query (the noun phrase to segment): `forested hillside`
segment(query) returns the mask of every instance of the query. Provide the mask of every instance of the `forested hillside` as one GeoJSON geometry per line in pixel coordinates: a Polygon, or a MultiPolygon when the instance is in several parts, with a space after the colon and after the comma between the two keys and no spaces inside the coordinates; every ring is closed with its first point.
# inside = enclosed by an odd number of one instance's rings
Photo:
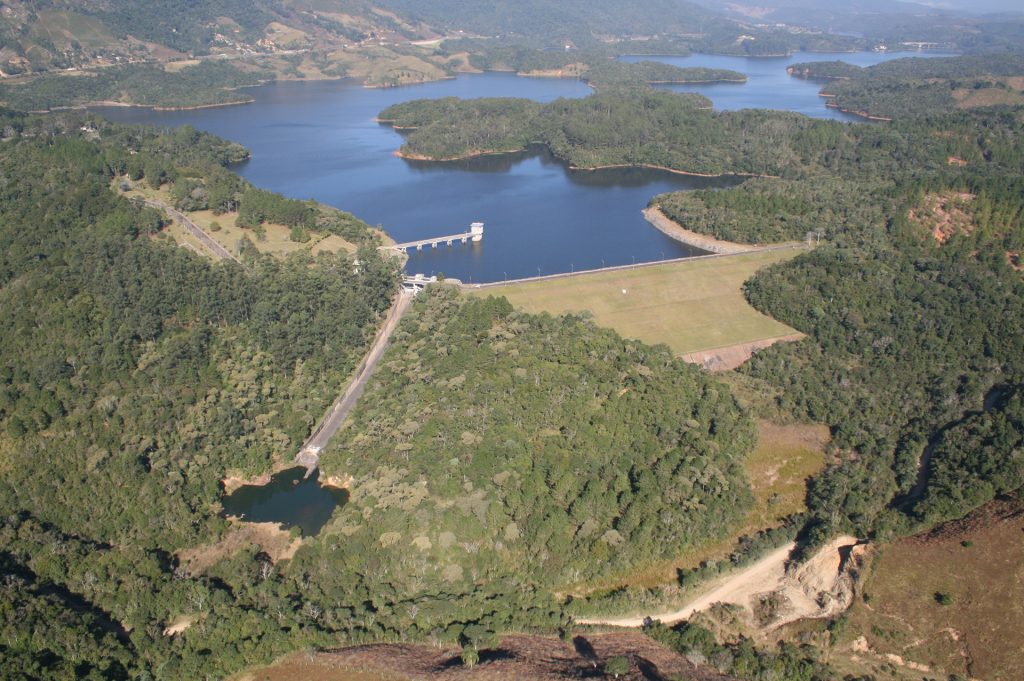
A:
{"type": "Polygon", "coordinates": [[[697,174],[747,174],[798,178],[821,174],[864,178],[891,177],[907,166],[922,172],[942,172],[952,156],[970,163],[981,160],[992,145],[1002,148],[1002,140],[1012,132],[1013,119],[993,118],[992,139],[972,139],[971,130],[980,119],[967,116],[948,119],[949,130],[942,135],[931,134],[932,124],[911,122],[895,126],[850,126],[779,111],[752,110],[713,112],[707,99],[695,94],[678,95],[643,86],[606,89],[586,98],[574,100],[561,99],[544,105],[513,99],[465,100],[417,100],[393,106],[381,112],[380,118],[400,128],[414,128],[406,136],[401,151],[405,155],[443,160],[470,156],[489,150],[523,150],[531,141],[547,145],[556,157],[574,167],[593,168],[612,165],[653,166],[697,174]]]}
{"type": "Polygon", "coordinates": [[[371,85],[388,87],[434,80],[475,68],[545,64],[558,69],[578,62],[595,66],[609,58],[633,52],[685,54],[692,50],[754,56],[788,54],[798,50],[846,50],[864,47],[863,41],[851,37],[739,23],[684,0],[645,0],[637,3],[603,2],[497,1],[481,5],[452,0],[435,4],[403,0],[285,0],[176,2],[153,5],[131,0],[21,0],[7,4],[0,28],[0,78],[14,77],[20,88],[7,89],[0,97],[8,106],[29,110],[103,100],[164,106],[195,106],[246,100],[236,89],[259,80],[356,77],[371,85]],[[50,75],[39,84],[19,76],[43,73],[50,75]],[[158,85],[162,77],[171,86],[165,91],[158,85]]]}
{"type": "Polygon", "coordinates": [[[384,0],[382,4],[404,15],[419,18],[428,23],[450,29],[461,29],[475,33],[492,36],[511,32],[530,37],[590,39],[595,35],[648,35],[670,33],[696,33],[719,24],[733,25],[715,13],[686,0],[644,0],[632,3],[623,3],[612,0],[571,0],[554,4],[545,0],[498,0],[484,4],[458,0],[442,0],[425,4],[414,0],[384,0]]]}
{"type": "Polygon", "coordinates": [[[855,181],[837,177],[821,176],[813,182],[772,178],[754,178],[727,190],[699,190],[674,192],[654,197],[650,202],[672,220],[690,230],[724,240],[742,243],[776,243],[804,239],[811,233],[815,239],[831,237],[834,232],[847,230],[863,223],[877,223],[884,214],[884,193],[878,183],[867,180],[855,181]],[[868,195],[878,198],[870,202],[863,199],[868,195]]]}
{"type": "Polygon", "coordinates": [[[665,347],[648,347],[574,317],[557,319],[514,312],[505,299],[467,300],[443,289],[417,300],[353,417],[353,423],[322,458],[327,472],[353,475],[352,498],[338,521],[364,563],[418,565],[413,572],[389,578],[390,589],[403,596],[513,576],[549,588],[623,570],[724,535],[752,502],[741,466],[754,441],[753,429],[724,386],[672,356],[665,347]]]}
{"type": "Polygon", "coordinates": [[[791,75],[805,78],[830,81],[822,89],[823,96],[828,97],[829,106],[876,117],[899,118],[924,116],[964,109],[1024,104],[1024,55],[1003,53],[995,55],[921,59],[917,58],[898,59],[863,68],[839,62],[795,64],[787,68],[791,75]]]}
{"type": "MultiPolygon", "coordinates": [[[[1009,397],[1021,377],[1024,285],[1017,269],[1024,230],[1019,189],[1024,163],[1020,110],[985,110],[913,117],[883,125],[853,125],[764,111],[711,113],[693,99],[644,89],[602,91],[585,99],[514,109],[515,101],[489,102],[486,112],[470,102],[445,101],[443,114],[430,102],[409,102],[382,115],[415,125],[402,150],[454,157],[471,151],[495,133],[482,119],[502,117],[506,139],[543,142],[561,159],[575,166],[654,165],[692,172],[766,174],[732,189],[676,193],[656,198],[654,203],[686,227],[722,238],[757,243],[805,238],[809,231],[825,243],[813,252],[767,270],[748,283],[747,294],[754,306],[810,336],[805,342],[775,346],[756,355],[743,371],[775,390],[777,406],[799,418],[828,423],[834,436],[833,465],[812,483],[808,500],[812,516],[803,536],[812,543],[838,531],[885,536],[966,512],[1018,484],[1022,464],[1013,444],[1018,434],[1009,397]],[[953,228],[922,227],[928,207],[944,196],[960,197],[953,228]],[[988,456],[952,445],[950,437],[967,430],[959,439],[992,437],[1011,449],[986,444],[988,456]],[[989,410],[994,425],[973,415],[989,410]],[[476,141],[462,135],[477,130],[476,141]]],[[[929,74],[967,72],[991,61],[969,58],[933,64],[929,74]]],[[[909,59],[888,68],[895,75],[918,66],[909,59]]],[[[1005,63],[1002,74],[1017,68],[1005,63]]]]}
{"type": "MultiPolygon", "coordinates": [[[[13,678],[85,676],[127,678],[163,666],[167,679],[215,674],[256,658],[245,648],[261,641],[260,659],[296,645],[281,624],[251,626],[264,600],[229,583],[246,571],[240,566],[214,578],[177,572],[174,551],[219,537],[228,526],[216,513],[220,478],[230,468],[256,473],[266,470],[277,457],[291,457],[362,353],[395,289],[395,270],[370,247],[359,252],[361,276],[338,277],[336,270],[352,272],[352,260],[345,255],[298,256],[284,261],[250,258],[250,274],[231,262],[215,265],[153,236],[163,223],[160,214],[115,195],[110,182],[141,156],[145,170],[195,174],[238,157],[241,148],[185,129],[169,134],[97,123],[96,134],[81,131],[82,118],[5,118],[5,124],[19,134],[0,148],[0,318],[4,359],[0,369],[0,517],[0,556],[10,580],[4,582],[0,612],[5,630],[0,655],[13,678]],[[160,634],[165,622],[184,611],[208,612],[208,622],[185,649],[160,634]],[[47,635],[34,639],[23,624],[44,621],[47,635]],[[203,659],[199,651],[217,648],[216,664],[203,659]]],[[[295,617],[301,602],[280,611],[286,619],[295,617]]]]}
{"type": "Polygon", "coordinates": [[[778,400],[787,410],[831,424],[839,451],[836,464],[812,484],[809,502],[814,518],[812,535],[842,528],[885,536],[922,524],[961,516],[997,494],[1020,487],[1022,471],[1015,395],[1022,376],[1024,352],[1024,282],[1007,257],[1010,248],[1018,248],[1024,232],[1020,199],[1003,179],[965,178],[932,182],[906,189],[906,199],[895,207],[891,225],[869,223],[835,237],[836,243],[759,275],[748,284],[748,297],[757,307],[811,334],[809,341],[789,347],[777,346],[758,354],[745,370],[751,375],[785,387],[778,400]],[[939,245],[932,235],[907,222],[906,213],[921,198],[925,187],[930,191],[964,187],[985,198],[971,212],[973,229],[939,245]],[[973,439],[980,447],[965,447],[963,441],[973,439]]]}
{"type": "Polygon", "coordinates": [[[860,37],[872,46],[885,46],[889,49],[901,49],[905,43],[928,42],[938,49],[973,54],[1000,52],[1008,50],[1021,51],[1020,37],[1024,27],[1024,20],[1019,3],[1014,0],[954,0],[941,5],[920,1],[854,0],[840,3],[830,0],[699,0],[706,7],[724,12],[726,16],[742,21],[784,24],[860,37]]]}
{"type": "Polygon", "coordinates": [[[504,300],[461,301],[452,291],[424,295],[396,337],[343,439],[323,455],[326,471],[353,477],[351,500],[318,537],[307,539],[292,560],[275,566],[255,547],[242,546],[200,571],[181,561],[180,552],[224,537],[230,526],[219,514],[220,478],[227,470],[260,473],[294,453],[361,353],[395,287],[394,269],[370,247],[359,250],[360,269],[345,255],[294,255],[280,261],[245,250],[247,270],[231,262],[213,264],[165,242],[161,214],[117,195],[117,178],[170,187],[181,208],[236,209],[245,222],[266,219],[324,226],[309,205],[250,188],[221,167],[245,151],[187,128],[164,134],[73,116],[42,118],[7,117],[0,167],[4,181],[0,221],[4,365],[0,369],[0,470],[0,557],[11,576],[0,593],[6,635],[0,646],[6,669],[32,677],[84,675],[107,678],[219,676],[301,646],[431,635],[474,648],[509,628],[554,631],[566,621],[550,590],[573,580],[624,569],[727,534],[752,500],[741,464],[753,442],[753,427],[724,387],[663,349],[646,347],[584,321],[517,314],[504,300]],[[192,626],[173,638],[162,629],[183,616],[192,626]],[[23,622],[45,626],[46,640],[28,637],[23,622]]]}
{"type": "Polygon", "coordinates": [[[170,74],[158,66],[140,64],[107,68],[91,75],[72,77],[48,74],[20,84],[0,84],[0,101],[23,110],[37,111],[100,102],[115,102],[130,101],[137,104],[157,107],[202,106],[248,102],[250,98],[235,88],[257,85],[273,77],[270,71],[244,72],[223,62],[204,62],[170,74]]]}

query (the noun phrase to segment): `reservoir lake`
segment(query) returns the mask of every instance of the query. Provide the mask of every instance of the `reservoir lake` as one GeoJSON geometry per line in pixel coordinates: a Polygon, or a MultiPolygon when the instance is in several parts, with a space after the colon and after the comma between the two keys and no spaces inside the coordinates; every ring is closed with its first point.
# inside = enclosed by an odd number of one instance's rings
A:
{"type": "MultiPolygon", "coordinates": [[[[255,101],[246,105],[182,111],[156,111],[140,108],[98,107],[93,110],[112,120],[170,127],[188,124],[242,144],[252,151],[252,159],[233,168],[256,186],[301,199],[311,198],[350,212],[373,225],[379,225],[398,242],[468,231],[471,221],[486,223],[483,242],[410,253],[407,273],[443,274],[476,283],[691,256],[703,252],[670,239],[647,223],[640,212],[655,194],[682,189],[732,186],[742,178],[701,178],[643,169],[572,171],[543,151],[454,162],[408,161],[393,155],[403,142],[400,133],[374,120],[377,113],[393,104],[419,98],[512,96],[548,101],[561,97],[584,97],[592,91],[585,83],[570,79],[526,78],[507,73],[466,74],[450,80],[389,89],[368,89],[351,80],[273,83],[248,90],[255,101]]],[[[629,60],[655,59],[678,65],[735,69],[748,75],[748,83],[664,86],[675,91],[699,92],[710,98],[718,110],[752,107],[793,110],[810,116],[856,120],[826,106],[817,93],[822,84],[788,76],[786,66],[796,62],[840,59],[864,66],[902,56],[940,56],[933,53],[803,53],[783,58],[749,58],[697,55],[686,57],[625,57],[629,60]]]]}

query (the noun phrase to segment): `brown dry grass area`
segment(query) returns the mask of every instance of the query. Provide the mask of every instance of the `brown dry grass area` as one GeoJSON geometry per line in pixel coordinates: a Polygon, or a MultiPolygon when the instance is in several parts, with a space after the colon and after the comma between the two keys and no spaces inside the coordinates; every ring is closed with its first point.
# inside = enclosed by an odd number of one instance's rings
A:
{"type": "MultiPolygon", "coordinates": [[[[282,258],[290,253],[305,250],[309,251],[315,255],[321,252],[355,252],[356,246],[339,236],[311,231],[308,242],[290,241],[291,228],[284,225],[269,223],[263,225],[264,238],[259,238],[254,230],[236,226],[237,212],[216,215],[210,209],[183,213],[214,240],[230,252],[237,253],[238,244],[243,237],[248,238],[258,251],[282,258]]],[[[168,184],[156,189],[141,181],[135,183],[129,191],[122,194],[129,198],[155,199],[173,205],[168,184]]],[[[179,244],[206,256],[209,252],[198,240],[176,223],[172,223],[163,233],[167,234],[179,244]]],[[[116,191],[123,178],[115,178],[112,184],[116,191]]]]}
{"type": "Polygon", "coordinates": [[[585,678],[607,678],[602,671],[608,659],[619,656],[629,659],[631,671],[619,678],[630,681],[683,678],[693,681],[728,681],[732,679],[709,669],[696,667],[684,657],[665,648],[638,632],[578,635],[571,644],[552,637],[521,635],[504,636],[498,649],[481,652],[479,664],[472,668],[462,666],[459,649],[452,647],[439,648],[425,645],[391,644],[365,645],[308,655],[294,655],[272,666],[248,672],[238,677],[237,681],[374,681],[385,679],[397,681],[427,680],[480,681],[550,681],[585,678]]]}
{"type": "Polygon", "coordinates": [[[176,73],[190,67],[199,65],[202,61],[195,59],[185,59],[165,63],[163,66],[165,71],[171,73],[176,73]]]}
{"type": "Polygon", "coordinates": [[[995,87],[977,88],[953,90],[952,94],[957,103],[957,108],[964,109],[997,106],[1015,106],[1024,103],[1024,93],[1015,90],[1011,90],[995,87]]]}
{"type": "Polygon", "coordinates": [[[910,210],[908,216],[910,222],[930,232],[938,243],[942,244],[955,234],[960,233],[970,234],[974,227],[973,221],[963,208],[976,197],[969,193],[944,192],[926,195],[919,206],[910,210]]]}
{"type": "Polygon", "coordinates": [[[269,556],[274,563],[294,557],[302,543],[302,539],[293,537],[290,532],[273,523],[244,523],[238,522],[220,540],[214,543],[181,550],[176,555],[180,563],[190,575],[202,574],[217,562],[249,547],[256,547],[269,556]]]}
{"type": "Polygon", "coordinates": [[[921,678],[921,664],[929,668],[928,677],[944,678],[953,673],[990,681],[1008,681],[1024,679],[1024,500],[1009,498],[990,503],[961,520],[946,523],[933,530],[899,541],[883,550],[863,588],[869,600],[857,603],[850,613],[850,624],[833,653],[845,666],[865,672],[881,673],[884,664],[893,665],[908,677],[921,678]],[[952,599],[949,605],[941,605],[936,594],[947,594],[952,599]]]}
{"type": "Polygon", "coordinates": [[[745,465],[756,501],[755,509],[751,512],[750,525],[758,528],[771,526],[787,516],[806,510],[805,499],[808,480],[825,467],[825,449],[832,438],[828,427],[820,424],[793,424],[781,425],[762,420],[758,425],[758,444],[745,465]]]}

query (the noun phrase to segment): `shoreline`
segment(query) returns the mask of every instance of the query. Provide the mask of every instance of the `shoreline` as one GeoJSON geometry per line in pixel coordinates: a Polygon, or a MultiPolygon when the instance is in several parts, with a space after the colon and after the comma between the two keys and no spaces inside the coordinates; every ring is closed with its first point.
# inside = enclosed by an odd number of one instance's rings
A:
{"type": "Polygon", "coordinates": [[[618,169],[641,168],[661,171],[688,176],[710,178],[735,177],[742,177],[772,179],[779,179],[779,176],[754,173],[735,172],[713,173],[703,173],[681,170],[653,164],[641,163],[637,164],[612,164],[590,167],[581,167],[570,165],[566,166],[572,171],[590,172],[609,169],[618,169]]]}
{"type": "MultiPolygon", "coordinates": [[[[631,164],[611,164],[589,167],[574,166],[552,154],[555,159],[563,163],[568,170],[576,172],[593,172],[603,170],[626,169],[637,168],[661,171],[679,175],[707,178],[740,177],[751,178],[778,179],[780,176],[755,173],[736,172],[714,173],[703,173],[683,170],[652,164],[643,163],[631,164]]],[[[406,152],[400,148],[392,153],[395,157],[410,160],[443,163],[468,160],[485,156],[495,156],[528,152],[529,148],[524,148],[509,150],[487,150],[471,152],[457,156],[441,158],[406,152]]]]}
{"type": "Polygon", "coordinates": [[[844,108],[830,101],[824,105],[828,108],[834,109],[846,114],[857,116],[871,121],[884,122],[892,122],[894,118],[873,115],[866,111],[861,111],[844,108]]]}
{"type": "MultiPolygon", "coordinates": [[[[581,81],[597,91],[597,85],[587,77],[586,70],[575,71],[571,69],[553,69],[547,70],[539,69],[532,71],[497,71],[501,72],[513,72],[517,77],[534,78],[572,79],[581,81]]],[[[685,85],[692,84],[703,85],[723,83],[743,84],[749,82],[748,77],[742,78],[680,79],[656,80],[642,81],[648,85],[685,85]]]]}
{"type": "Polygon", "coordinates": [[[712,84],[723,83],[744,84],[748,82],[748,78],[739,79],[723,78],[718,78],[714,79],[694,80],[656,80],[646,81],[647,84],[652,85],[691,84],[699,84],[703,85],[712,84]]]}
{"type": "Polygon", "coordinates": [[[404,152],[400,149],[393,152],[394,156],[407,160],[432,162],[441,163],[454,162],[489,156],[505,155],[525,152],[528,149],[502,150],[489,150],[477,151],[454,157],[440,158],[404,152]]]}
{"type": "Polygon", "coordinates": [[[221,479],[222,494],[229,495],[238,489],[243,486],[264,486],[268,484],[273,476],[287,469],[296,467],[295,462],[287,462],[275,460],[271,465],[269,470],[259,474],[246,477],[240,472],[227,471],[221,479]]]}
{"type": "Polygon", "coordinates": [[[641,210],[645,219],[654,227],[671,238],[682,243],[710,252],[720,254],[728,254],[743,253],[764,250],[764,246],[725,241],[686,229],[668,217],[656,206],[650,206],[641,210]]]}
{"type": "Polygon", "coordinates": [[[77,105],[61,107],[56,107],[46,110],[51,112],[65,110],[86,109],[96,107],[146,108],[155,111],[186,111],[244,105],[253,103],[255,99],[250,97],[242,100],[227,102],[182,106],[158,105],[149,104],[129,103],[107,100],[96,100],[77,105]]]}
{"type": "Polygon", "coordinates": [[[362,87],[365,89],[387,89],[412,86],[457,79],[457,76],[446,75],[435,78],[431,78],[424,80],[420,80],[403,83],[388,84],[384,83],[375,83],[368,80],[363,80],[362,87]]]}

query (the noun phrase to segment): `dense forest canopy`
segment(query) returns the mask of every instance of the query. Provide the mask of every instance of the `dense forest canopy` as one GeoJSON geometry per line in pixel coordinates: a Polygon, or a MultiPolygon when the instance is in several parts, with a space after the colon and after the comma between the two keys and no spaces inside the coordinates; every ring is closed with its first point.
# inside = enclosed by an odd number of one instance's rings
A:
{"type": "Polygon", "coordinates": [[[753,427],[724,386],[667,352],[624,339],[579,318],[556,319],[515,313],[504,299],[465,301],[449,290],[424,295],[401,328],[343,439],[323,455],[326,471],[355,477],[350,502],[288,562],[276,566],[255,546],[246,546],[201,569],[182,561],[180,551],[217,541],[233,529],[217,512],[221,478],[227,470],[258,473],[294,453],[365,347],[395,287],[394,267],[380,257],[364,224],[358,273],[347,255],[292,255],[282,261],[245,251],[246,270],[231,262],[212,264],[159,237],[163,216],[119,196],[115,185],[129,179],[168,189],[181,209],[237,210],[241,223],[267,218],[324,224],[322,209],[253,189],[222,167],[245,150],[186,128],[164,133],[76,116],[38,118],[4,115],[11,138],[0,150],[2,268],[5,363],[0,369],[1,466],[0,557],[11,577],[0,592],[5,631],[3,663],[30,676],[86,675],[124,679],[148,672],[162,678],[228,673],[300,646],[426,636],[475,646],[507,628],[552,631],[567,623],[550,590],[572,580],[625,569],[727,534],[751,502],[741,463],[753,444],[753,427]],[[18,623],[46,621],[47,641],[25,638],[18,623]],[[183,635],[168,638],[163,628],[183,615],[193,623],[183,635]]]}
{"type": "Polygon", "coordinates": [[[273,76],[268,71],[246,72],[226,63],[208,61],[170,74],[159,66],[142,64],[111,67],[92,74],[75,77],[63,75],[44,75],[26,83],[0,84],[0,100],[12,108],[34,111],[100,102],[130,101],[137,104],[157,107],[200,106],[246,102],[251,100],[244,92],[237,92],[236,88],[257,85],[273,76]]]}
{"type": "Polygon", "coordinates": [[[811,119],[797,114],[766,110],[712,111],[708,99],[696,94],[679,95],[639,85],[604,89],[584,99],[562,99],[543,105],[517,99],[457,100],[414,100],[381,111],[380,118],[401,128],[415,128],[406,135],[401,153],[420,158],[453,159],[496,150],[523,150],[532,142],[546,144],[554,155],[574,167],[591,168],[612,165],[657,166],[690,173],[767,175],[798,178],[824,174],[854,178],[891,177],[908,167],[918,172],[943,172],[952,156],[973,164],[998,147],[994,160],[1019,168],[1020,158],[1003,158],[1018,148],[1003,143],[1013,132],[1020,115],[946,117],[943,135],[931,134],[938,122],[907,122],[892,126],[851,126],[835,121],[811,119]],[[991,127],[991,137],[977,139],[973,132],[977,125],[991,127]]]}
{"type": "Polygon", "coordinates": [[[900,118],[931,115],[963,109],[1024,104],[1024,86],[1020,83],[1024,75],[1024,55],[1003,53],[991,55],[942,58],[906,58],[882,62],[866,69],[841,62],[817,62],[794,64],[787,69],[793,76],[830,81],[822,88],[822,94],[829,98],[829,105],[846,110],[888,118],[900,118]]]}
{"type": "Polygon", "coordinates": [[[836,243],[761,274],[748,283],[748,297],[758,307],[810,334],[809,342],[760,352],[745,369],[749,374],[786,387],[778,399],[789,411],[832,424],[837,445],[843,451],[836,465],[813,483],[809,500],[821,528],[845,527],[861,533],[902,531],[919,523],[958,517],[999,493],[1013,489],[1021,474],[1020,450],[1014,444],[1016,400],[1011,399],[1022,374],[1024,283],[1007,256],[1024,239],[1020,196],[1004,178],[938,179],[905,187],[903,200],[891,209],[891,222],[863,223],[855,233],[836,234],[836,243]],[[939,245],[932,234],[909,221],[905,215],[927,195],[967,189],[977,198],[970,211],[972,229],[939,245]],[[1004,424],[997,439],[1005,448],[989,446],[969,453],[954,451],[950,438],[977,422],[1004,424]]]}
{"type": "MultiPolygon", "coordinates": [[[[758,243],[824,237],[826,246],[759,274],[746,287],[752,304],[810,336],[802,343],[776,346],[757,355],[744,371],[778,388],[778,405],[798,417],[828,423],[834,434],[834,465],[811,485],[808,536],[812,541],[839,530],[883,535],[966,512],[1020,478],[1018,455],[989,458],[955,453],[938,438],[987,404],[1003,385],[1016,386],[1024,356],[1020,275],[1013,269],[1024,233],[1019,185],[1024,165],[1020,108],[914,116],[884,125],[852,125],[767,111],[711,112],[697,100],[634,86],[603,91],[585,99],[526,106],[511,100],[489,100],[486,110],[469,101],[409,102],[381,115],[412,127],[402,151],[446,158],[472,153],[495,137],[495,128],[481,119],[501,117],[505,149],[520,140],[546,143],[558,158],[576,166],[655,165],[693,172],[773,174],[721,191],[679,192],[655,198],[654,203],[683,226],[721,238],[758,243]],[[966,227],[940,238],[920,225],[925,205],[944,205],[941,196],[957,196],[966,227]]],[[[908,60],[866,70],[867,78],[889,78],[905,83],[921,67],[933,76],[972,72],[992,66],[992,59],[967,57],[924,65],[924,60],[908,60]]],[[[997,438],[1012,444],[1016,427],[1011,419],[997,438]]],[[[998,73],[1015,72],[1015,63],[1006,63],[998,73]]]]}
{"type": "MultiPolygon", "coordinates": [[[[319,536],[306,538],[291,559],[276,561],[251,541],[196,568],[181,551],[216,544],[236,528],[219,514],[222,475],[265,473],[291,458],[363,355],[398,287],[398,271],[368,226],[353,216],[253,187],[226,168],[248,152],[188,127],[160,132],[67,112],[38,118],[3,110],[0,124],[0,490],[0,677],[189,678],[224,676],[292,650],[359,642],[417,640],[486,647],[500,631],[570,632],[570,610],[557,595],[567,586],[620,575],[735,533],[753,500],[743,465],[756,440],[753,420],[723,384],[658,347],[626,340],[579,317],[517,313],[503,298],[465,299],[449,288],[428,289],[402,323],[348,426],[323,454],[324,472],[350,480],[350,497],[319,536]],[[340,235],[359,249],[354,253],[264,257],[243,238],[239,262],[214,263],[174,246],[162,232],[166,216],[120,194],[121,182],[161,190],[178,210],[237,214],[236,225],[256,235],[267,222],[340,235]],[[183,616],[191,625],[175,637],[163,629],[183,616]]],[[[204,54],[218,40],[243,52],[264,39],[269,21],[298,21],[313,36],[380,42],[469,30],[437,52],[446,61],[464,47],[468,65],[524,70],[573,68],[599,90],[589,98],[542,103],[513,99],[415,101],[388,108],[379,117],[407,131],[402,153],[436,160],[523,150],[540,143],[570,167],[655,166],[687,173],[758,175],[732,189],[664,194],[652,202],[684,227],[732,241],[767,243],[816,236],[817,248],[761,272],[745,285],[750,303],[808,336],[758,352],[736,378],[786,418],[828,424],[832,437],[828,468],[809,483],[806,513],[747,542],[761,546],[798,533],[804,554],[838,531],[881,540],[957,516],[1024,484],[1024,148],[1019,56],[894,61],[865,70],[835,61],[793,66],[794,76],[826,80],[835,105],[897,119],[886,125],[854,125],[771,111],[714,112],[705,97],[652,90],[646,82],[736,79],[732,72],[611,61],[640,36],[645,47],[765,55],[806,47],[859,46],[862,39],[741,25],[679,0],[502,3],[385,1],[391,15],[361,1],[172,3],[142,10],[136,2],[37,3],[0,29],[0,48],[9,64],[61,68],[96,45],[63,50],[32,27],[60,16],[97,40],[155,41],[180,53],[204,54]]],[[[169,71],[154,63],[0,85],[0,98],[23,108],[54,108],[101,99],[132,99],[153,105],[212,104],[243,99],[234,89],[273,76],[258,65],[211,60],[169,71]]],[[[650,631],[673,649],[720,660],[719,668],[746,678],[830,678],[832,671],[791,645],[766,653],[741,637],[724,644],[697,626],[650,631]]]]}
{"type": "Polygon", "coordinates": [[[110,185],[136,158],[153,159],[142,166],[196,174],[205,164],[214,167],[239,156],[239,148],[185,128],[168,134],[72,118],[4,119],[19,134],[0,148],[0,266],[3,363],[0,367],[1,470],[0,553],[15,579],[3,586],[3,625],[46,619],[53,636],[33,642],[13,634],[0,643],[5,664],[38,678],[90,673],[117,679],[168,663],[168,678],[212,672],[197,651],[217,647],[219,669],[231,669],[252,656],[238,653],[248,641],[263,640],[269,653],[292,646],[278,625],[240,633],[259,599],[204,576],[181,580],[173,552],[220,536],[228,527],[215,511],[225,470],[264,472],[278,456],[292,456],[360,356],[396,286],[394,268],[371,247],[359,251],[361,276],[339,277],[335,272],[353,270],[349,255],[296,256],[282,262],[249,254],[249,273],[231,262],[216,265],[152,236],[161,225],[160,215],[116,195],[110,185]],[[185,653],[160,634],[163,623],[194,604],[220,611],[185,653]]]}
{"type": "Polygon", "coordinates": [[[884,214],[884,193],[878,183],[867,180],[853,180],[822,175],[811,181],[770,178],[753,178],[729,190],[702,190],[674,192],[653,197],[651,203],[672,220],[690,230],[724,240],[743,243],[774,243],[806,239],[808,234],[813,234],[815,240],[832,237],[835,232],[848,230],[862,223],[877,223],[884,214]],[[868,195],[878,198],[870,202],[863,199],[868,195]]]}
{"type": "Polygon", "coordinates": [[[352,497],[338,522],[368,561],[421,564],[421,568],[392,582],[398,593],[442,587],[445,582],[504,577],[511,571],[549,587],[622,570],[723,535],[751,503],[741,464],[753,443],[753,425],[741,414],[727,389],[660,347],[649,348],[577,318],[536,317],[514,312],[505,299],[462,300],[452,290],[424,295],[404,322],[347,430],[323,456],[325,471],[353,475],[352,497]]]}

